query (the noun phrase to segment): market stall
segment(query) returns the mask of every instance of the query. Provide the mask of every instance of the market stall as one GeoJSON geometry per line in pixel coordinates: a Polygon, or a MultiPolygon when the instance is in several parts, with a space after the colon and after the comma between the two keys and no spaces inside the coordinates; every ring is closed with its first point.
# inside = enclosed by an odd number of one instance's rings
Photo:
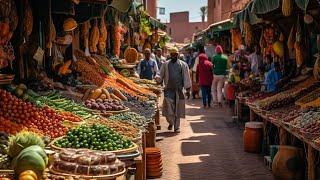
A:
{"type": "Polygon", "coordinates": [[[159,168],[146,171],[146,147],[155,147],[155,129],[151,127],[155,124],[158,107],[157,97],[162,91],[160,87],[152,81],[146,81],[135,78],[128,79],[122,71],[118,72],[114,66],[135,64],[139,63],[139,52],[144,45],[158,46],[162,46],[166,43],[165,36],[157,37],[158,30],[166,27],[157,21],[145,15],[136,2],[126,1],[114,3],[103,1],[45,1],[29,0],[23,1],[5,0],[0,6],[1,41],[0,46],[0,114],[1,150],[0,171],[1,177],[24,179],[75,179],[79,178],[90,179],[125,179],[132,176],[136,179],[146,179],[147,175],[151,177],[159,177],[162,173],[159,168]],[[150,32],[144,37],[147,27],[150,32]],[[152,40],[149,45],[147,38],[152,40]],[[38,9],[40,3],[43,8],[38,9]]]}
{"type": "MultiPolygon", "coordinates": [[[[318,142],[319,136],[318,124],[319,116],[319,81],[318,72],[319,66],[320,36],[319,21],[318,17],[320,5],[318,1],[280,1],[268,1],[254,0],[243,10],[236,15],[237,26],[242,34],[243,40],[240,42],[248,47],[258,43],[262,50],[262,57],[271,57],[273,63],[279,63],[282,76],[277,82],[274,91],[267,92],[257,89],[249,92],[239,90],[237,93],[237,99],[240,105],[237,106],[238,112],[242,112],[242,106],[247,106],[250,110],[250,122],[246,124],[244,135],[244,146],[246,151],[251,152],[257,152],[269,155],[265,160],[269,162],[271,168],[276,178],[285,179],[294,177],[300,179],[317,179],[318,175],[316,169],[318,165],[316,158],[319,154],[319,146],[318,142]],[[290,153],[295,155],[293,157],[298,159],[295,171],[290,170],[284,163],[288,163],[288,157],[290,153]],[[258,36],[254,34],[258,30],[252,30],[258,25],[263,32],[258,36]],[[260,42],[253,43],[254,38],[260,42]],[[248,16],[250,20],[245,20],[248,16]]],[[[261,83],[261,85],[269,85],[261,83]]]]}

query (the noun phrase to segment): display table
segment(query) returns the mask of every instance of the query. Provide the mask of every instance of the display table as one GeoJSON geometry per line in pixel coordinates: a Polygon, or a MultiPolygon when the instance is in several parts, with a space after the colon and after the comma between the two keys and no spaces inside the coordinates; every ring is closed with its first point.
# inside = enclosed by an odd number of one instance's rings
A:
{"type": "Polygon", "coordinates": [[[308,180],[315,180],[316,175],[316,171],[315,167],[316,167],[315,157],[316,151],[320,151],[320,146],[316,144],[311,140],[302,136],[299,132],[291,130],[288,126],[282,123],[278,120],[276,119],[272,119],[267,116],[265,111],[260,110],[254,107],[249,105],[250,111],[250,117],[256,117],[253,119],[250,118],[250,122],[251,121],[257,120],[257,117],[259,117],[263,120],[264,124],[264,129],[269,122],[279,128],[279,133],[280,145],[287,145],[287,140],[286,142],[287,136],[291,135],[295,137],[306,144],[307,145],[306,149],[307,163],[307,174],[308,180]]]}

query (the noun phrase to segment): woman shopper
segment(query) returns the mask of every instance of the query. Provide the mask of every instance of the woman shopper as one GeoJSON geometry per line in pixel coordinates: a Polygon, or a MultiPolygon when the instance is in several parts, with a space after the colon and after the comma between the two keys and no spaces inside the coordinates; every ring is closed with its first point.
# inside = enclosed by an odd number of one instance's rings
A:
{"type": "Polygon", "coordinates": [[[199,60],[199,65],[198,63],[196,72],[198,83],[201,89],[202,95],[203,105],[205,109],[211,107],[211,97],[212,99],[211,92],[211,87],[213,79],[212,67],[213,67],[212,63],[209,60],[206,54],[203,53],[198,56],[199,60]]]}
{"type": "Polygon", "coordinates": [[[227,56],[223,54],[223,50],[221,46],[219,44],[216,48],[216,53],[218,54],[214,56],[212,60],[213,68],[213,75],[214,73],[213,82],[213,102],[218,104],[219,107],[222,107],[223,94],[222,91],[225,81],[225,78],[227,74],[228,61],[228,57],[227,56]]]}

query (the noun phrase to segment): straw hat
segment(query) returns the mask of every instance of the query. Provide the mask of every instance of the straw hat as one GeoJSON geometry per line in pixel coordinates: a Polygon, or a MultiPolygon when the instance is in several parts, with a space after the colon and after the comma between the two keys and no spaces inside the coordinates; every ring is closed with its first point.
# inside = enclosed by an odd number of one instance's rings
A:
{"type": "Polygon", "coordinates": [[[72,18],[68,18],[64,21],[63,26],[63,30],[66,32],[71,31],[77,28],[77,22],[72,18]]]}
{"type": "Polygon", "coordinates": [[[179,52],[177,48],[175,47],[171,47],[173,48],[170,48],[169,52],[170,50],[170,54],[179,54],[179,52]]]}

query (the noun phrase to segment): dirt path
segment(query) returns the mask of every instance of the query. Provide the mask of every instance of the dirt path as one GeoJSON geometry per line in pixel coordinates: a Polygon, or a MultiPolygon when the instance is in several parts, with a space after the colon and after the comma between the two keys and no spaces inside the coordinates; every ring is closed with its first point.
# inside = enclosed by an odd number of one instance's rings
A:
{"type": "Polygon", "coordinates": [[[263,159],[260,155],[244,153],[242,143],[242,132],[237,125],[232,122],[231,114],[228,108],[220,109],[212,109],[208,110],[200,109],[201,105],[199,100],[189,100],[187,103],[187,118],[182,120],[181,127],[181,133],[176,135],[167,131],[167,124],[164,118],[161,118],[162,130],[157,135],[165,138],[156,144],[162,149],[164,173],[161,179],[166,180],[232,180],[236,179],[251,180],[266,180],[272,179],[272,173],[264,165],[263,159]]]}

